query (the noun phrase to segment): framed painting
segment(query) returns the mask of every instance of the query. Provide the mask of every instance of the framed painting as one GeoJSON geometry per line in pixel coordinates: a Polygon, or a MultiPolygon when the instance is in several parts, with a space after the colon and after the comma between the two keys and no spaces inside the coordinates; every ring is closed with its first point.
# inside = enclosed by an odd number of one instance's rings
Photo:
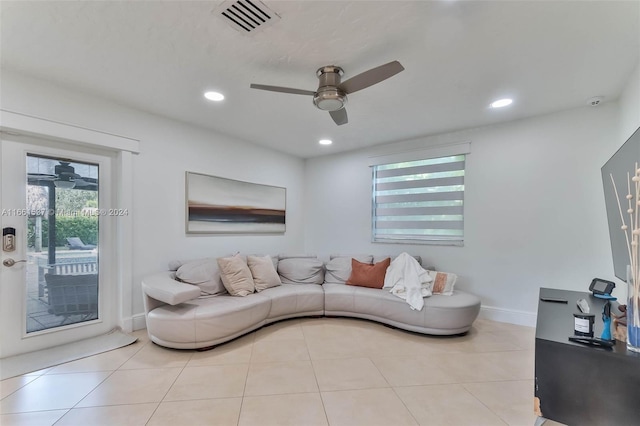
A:
{"type": "Polygon", "coordinates": [[[246,182],[191,172],[186,172],[186,233],[241,234],[284,233],[286,228],[286,188],[246,182]]]}

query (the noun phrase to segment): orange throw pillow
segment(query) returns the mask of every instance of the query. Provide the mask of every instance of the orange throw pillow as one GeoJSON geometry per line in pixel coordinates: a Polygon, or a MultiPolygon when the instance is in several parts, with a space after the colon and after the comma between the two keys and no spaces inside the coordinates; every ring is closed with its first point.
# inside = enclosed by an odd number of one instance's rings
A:
{"type": "Polygon", "coordinates": [[[360,262],[352,258],[352,271],[350,276],[346,283],[348,285],[382,289],[387,269],[390,265],[392,259],[388,258],[373,265],[360,262]]]}

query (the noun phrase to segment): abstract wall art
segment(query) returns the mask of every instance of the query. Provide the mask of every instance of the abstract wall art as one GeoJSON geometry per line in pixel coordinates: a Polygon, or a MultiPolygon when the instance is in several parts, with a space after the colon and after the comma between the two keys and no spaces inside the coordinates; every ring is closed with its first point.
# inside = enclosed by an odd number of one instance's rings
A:
{"type": "Polygon", "coordinates": [[[186,171],[186,233],[240,234],[285,233],[286,208],[286,188],[240,181],[186,171]]]}

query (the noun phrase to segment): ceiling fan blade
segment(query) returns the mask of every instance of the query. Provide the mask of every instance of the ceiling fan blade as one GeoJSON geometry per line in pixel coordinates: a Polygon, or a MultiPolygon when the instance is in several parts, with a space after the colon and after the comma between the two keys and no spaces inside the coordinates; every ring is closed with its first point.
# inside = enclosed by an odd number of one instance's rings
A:
{"type": "Polygon", "coordinates": [[[302,95],[312,95],[310,96],[316,95],[314,91],[291,88],[275,86],[256,84],[250,84],[250,88],[263,90],[277,92],[302,95]]]}
{"type": "Polygon", "coordinates": [[[392,61],[392,62],[382,65],[359,74],[341,83],[338,87],[348,94],[350,94],[378,83],[393,76],[398,73],[404,70],[404,67],[397,61],[392,61]]]}
{"type": "Polygon", "coordinates": [[[341,109],[333,111],[329,111],[329,113],[332,118],[337,125],[342,125],[348,123],[348,119],[346,110],[345,108],[341,108],[341,109]]]}

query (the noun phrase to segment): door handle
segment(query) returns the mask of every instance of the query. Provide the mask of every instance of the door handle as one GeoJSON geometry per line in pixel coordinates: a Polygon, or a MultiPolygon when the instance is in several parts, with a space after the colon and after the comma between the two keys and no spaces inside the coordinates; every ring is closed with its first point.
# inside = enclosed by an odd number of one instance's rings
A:
{"type": "Polygon", "coordinates": [[[7,267],[11,267],[18,263],[25,262],[27,262],[27,260],[23,260],[15,261],[15,260],[11,258],[6,258],[2,263],[3,265],[7,267]]]}

